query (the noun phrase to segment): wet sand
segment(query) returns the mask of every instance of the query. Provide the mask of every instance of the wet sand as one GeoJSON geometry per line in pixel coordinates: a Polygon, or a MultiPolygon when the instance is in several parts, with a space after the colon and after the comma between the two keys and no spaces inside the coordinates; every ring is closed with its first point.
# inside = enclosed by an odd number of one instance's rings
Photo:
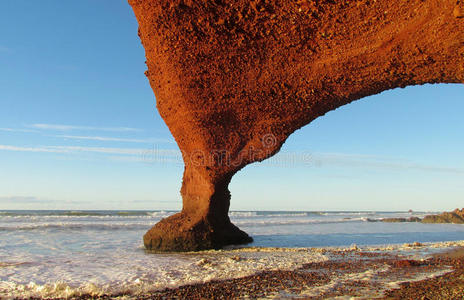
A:
{"type": "MultiPolygon", "coordinates": [[[[292,271],[268,271],[241,278],[188,285],[176,288],[153,292],[149,294],[136,296],[120,295],[122,299],[134,298],[139,299],[233,299],[248,298],[255,299],[259,298],[292,299],[325,299],[329,298],[346,299],[353,297],[361,299],[464,299],[464,246],[438,254],[428,255],[425,259],[416,255],[412,258],[394,251],[368,251],[357,249],[314,249],[330,257],[327,262],[310,263],[292,271]]],[[[95,296],[83,296],[78,299],[95,299],[95,296]]],[[[101,296],[100,299],[114,299],[116,296],[101,296]]]]}

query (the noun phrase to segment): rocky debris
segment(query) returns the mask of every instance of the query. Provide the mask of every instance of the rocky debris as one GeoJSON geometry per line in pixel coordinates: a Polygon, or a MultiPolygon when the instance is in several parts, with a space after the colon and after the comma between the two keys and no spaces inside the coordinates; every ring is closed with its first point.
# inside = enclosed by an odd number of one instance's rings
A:
{"type": "Polygon", "coordinates": [[[386,292],[384,299],[464,299],[464,252],[462,248],[448,253],[437,255],[432,259],[433,264],[440,265],[444,267],[451,266],[453,270],[452,271],[441,276],[414,282],[405,282],[400,284],[400,288],[391,290],[386,292]]]}
{"type": "Polygon", "coordinates": [[[182,187],[183,208],[182,213],[159,222],[145,237],[145,244],[148,249],[168,251],[193,250],[249,242],[251,238],[231,225],[228,215],[230,196],[228,186],[233,175],[248,164],[265,159],[277,153],[290,134],[328,112],[358,99],[390,89],[429,83],[464,83],[464,30],[461,30],[460,10],[451,15],[457,4],[453,1],[421,0],[367,1],[222,0],[210,1],[176,0],[129,0],[139,24],[139,35],[146,52],[147,76],[156,96],[157,107],[182,152],[185,165],[182,187]]]}
{"type": "Polygon", "coordinates": [[[393,266],[397,268],[404,268],[417,266],[421,266],[425,264],[425,262],[423,261],[413,260],[407,259],[404,259],[400,260],[396,260],[391,263],[392,265],[393,266]]]}

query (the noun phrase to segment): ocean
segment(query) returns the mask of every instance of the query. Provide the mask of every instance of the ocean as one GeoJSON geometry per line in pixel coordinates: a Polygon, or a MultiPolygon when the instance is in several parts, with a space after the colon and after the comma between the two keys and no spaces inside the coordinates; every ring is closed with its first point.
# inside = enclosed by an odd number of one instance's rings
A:
{"type": "Polygon", "coordinates": [[[464,240],[464,225],[447,224],[397,223],[371,222],[383,218],[406,217],[421,217],[436,212],[370,212],[358,211],[348,212],[262,211],[237,211],[229,213],[233,223],[254,237],[253,244],[237,247],[229,247],[223,250],[194,253],[166,254],[149,253],[143,249],[142,237],[148,229],[161,219],[171,215],[175,211],[0,211],[0,298],[25,297],[67,297],[84,294],[99,295],[131,294],[135,295],[161,289],[217,279],[227,279],[241,277],[267,270],[291,270],[305,263],[325,261],[329,259],[324,253],[313,249],[323,247],[370,247],[377,246],[401,249],[402,245],[413,243],[432,243],[464,240]]]}

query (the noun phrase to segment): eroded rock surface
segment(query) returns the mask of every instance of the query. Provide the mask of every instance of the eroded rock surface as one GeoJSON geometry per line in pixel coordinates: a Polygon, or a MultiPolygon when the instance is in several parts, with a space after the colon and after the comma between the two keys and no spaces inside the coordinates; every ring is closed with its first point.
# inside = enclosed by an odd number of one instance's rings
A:
{"type": "Polygon", "coordinates": [[[437,215],[429,215],[425,217],[422,219],[422,223],[449,223],[460,224],[464,224],[464,209],[455,209],[454,211],[450,212],[445,212],[441,214],[437,215]]]}
{"type": "Polygon", "coordinates": [[[460,17],[460,2],[453,0],[328,1],[292,0],[216,0],[212,1],[172,0],[129,0],[139,23],[139,35],[146,51],[148,69],[146,73],[157,99],[157,108],[174,136],[182,152],[185,165],[182,189],[183,205],[182,212],[160,222],[144,236],[145,246],[150,249],[165,251],[183,251],[216,248],[229,244],[250,242],[252,238],[231,224],[228,215],[230,196],[228,185],[233,175],[247,164],[265,159],[275,154],[291,133],[331,110],[361,98],[394,88],[429,83],[464,83],[464,19],[460,17]]]}

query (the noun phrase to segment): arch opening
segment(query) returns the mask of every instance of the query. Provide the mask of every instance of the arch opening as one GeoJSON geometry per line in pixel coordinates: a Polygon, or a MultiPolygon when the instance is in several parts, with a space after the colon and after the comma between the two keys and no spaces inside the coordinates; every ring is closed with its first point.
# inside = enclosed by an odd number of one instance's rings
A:
{"type": "Polygon", "coordinates": [[[281,210],[312,211],[341,210],[378,211],[432,211],[451,210],[460,206],[460,197],[464,192],[462,181],[464,174],[464,161],[462,157],[464,124],[460,118],[464,105],[461,95],[464,95],[464,86],[457,84],[413,86],[402,89],[395,89],[361,99],[331,112],[298,130],[289,137],[278,154],[261,163],[249,165],[235,175],[230,185],[232,196],[231,211],[281,210]]]}

